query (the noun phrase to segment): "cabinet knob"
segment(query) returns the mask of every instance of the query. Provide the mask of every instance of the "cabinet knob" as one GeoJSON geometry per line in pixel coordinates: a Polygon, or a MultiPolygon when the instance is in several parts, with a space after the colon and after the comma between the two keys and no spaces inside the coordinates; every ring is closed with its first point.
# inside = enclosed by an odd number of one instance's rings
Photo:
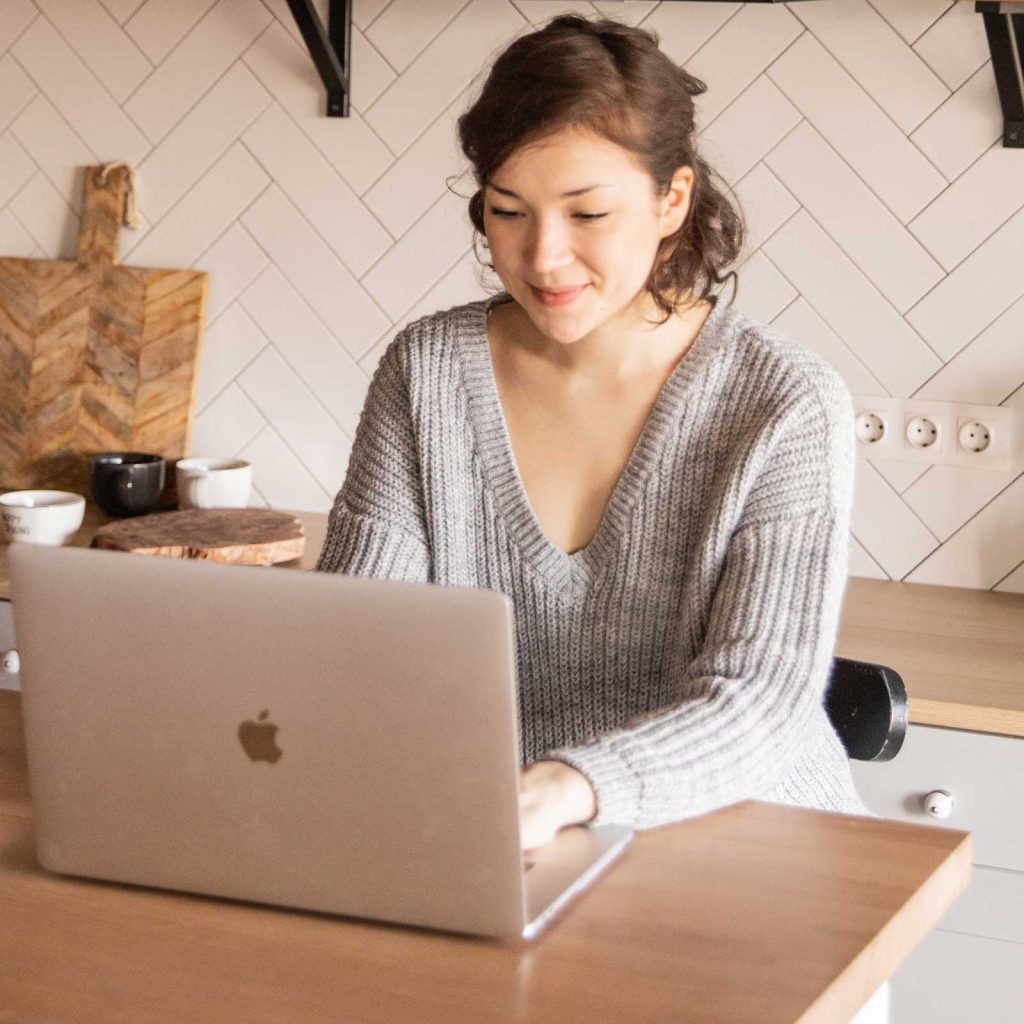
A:
{"type": "Polygon", "coordinates": [[[11,674],[17,674],[20,670],[20,659],[17,650],[13,649],[6,651],[0,651],[0,672],[11,674]]]}
{"type": "Polygon", "coordinates": [[[944,790],[939,790],[928,793],[924,798],[923,803],[925,812],[931,817],[937,819],[944,819],[949,817],[955,805],[955,800],[952,794],[944,790]]]}

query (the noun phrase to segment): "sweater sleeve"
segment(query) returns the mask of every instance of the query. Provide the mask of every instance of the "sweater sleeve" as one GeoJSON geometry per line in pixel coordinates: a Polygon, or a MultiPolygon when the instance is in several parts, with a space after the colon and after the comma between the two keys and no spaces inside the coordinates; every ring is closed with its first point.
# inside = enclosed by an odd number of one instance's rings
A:
{"type": "Polygon", "coordinates": [[[761,456],[739,520],[730,536],[701,647],[679,683],[680,703],[640,718],[585,745],[552,751],[543,756],[569,763],[589,779],[597,797],[596,823],[615,822],[645,829],[699,815],[741,800],[762,798],[784,780],[820,725],[821,707],[830,670],[847,576],[855,453],[852,401],[840,376],[825,365],[824,388],[818,388],[789,416],[761,456]]]}
{"type": "Polygon", "coordinates": [[[336,497],[329,518],[325,540],[315,569],[320,571],[416,582],[430,582],[431,562],[418,457],[404,362],[404,331],[388,345],[371,380],[356,431],[345,479],[336,497]]]}

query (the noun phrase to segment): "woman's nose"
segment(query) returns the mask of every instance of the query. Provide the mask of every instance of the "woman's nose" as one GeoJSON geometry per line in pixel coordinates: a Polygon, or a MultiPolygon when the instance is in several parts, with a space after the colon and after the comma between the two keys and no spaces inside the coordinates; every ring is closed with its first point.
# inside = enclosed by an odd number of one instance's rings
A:
{"type": "Polygon", "coordinates": [[[571,263],[574,259],[564,225],[552,220],[544,221],[538,220],[532,232],[528,243],[529,249],[528,257],[533,270],[539,274],[571,263]]]}

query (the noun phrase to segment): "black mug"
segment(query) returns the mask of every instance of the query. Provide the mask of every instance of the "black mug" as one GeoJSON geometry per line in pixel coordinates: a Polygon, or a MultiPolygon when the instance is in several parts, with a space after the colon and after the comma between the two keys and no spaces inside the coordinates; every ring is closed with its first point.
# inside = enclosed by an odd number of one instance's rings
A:
{"type": "Polygon", "coordinates": [[[91,456],[92,497],[103,511],[113,517],[125,517],[145,514],[157,509],[165,485],[166,461],[158,455],[138,452],[110,452],[91,456]]]}

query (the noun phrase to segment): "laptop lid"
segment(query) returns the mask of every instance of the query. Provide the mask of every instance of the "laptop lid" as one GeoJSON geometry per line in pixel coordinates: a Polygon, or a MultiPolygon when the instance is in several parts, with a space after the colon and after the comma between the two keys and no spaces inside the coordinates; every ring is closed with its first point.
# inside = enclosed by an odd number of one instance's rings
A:
{"type": "Polygon", "coordinates": [[[22,664],[23,713],[38,857],[53,871],[511,939],[522,935],[527,914],[518,825],[518,722],[511,601],[501,592],[139,556],[97,550],[14,544],[8,553],[14,615],[22,664]]]}

